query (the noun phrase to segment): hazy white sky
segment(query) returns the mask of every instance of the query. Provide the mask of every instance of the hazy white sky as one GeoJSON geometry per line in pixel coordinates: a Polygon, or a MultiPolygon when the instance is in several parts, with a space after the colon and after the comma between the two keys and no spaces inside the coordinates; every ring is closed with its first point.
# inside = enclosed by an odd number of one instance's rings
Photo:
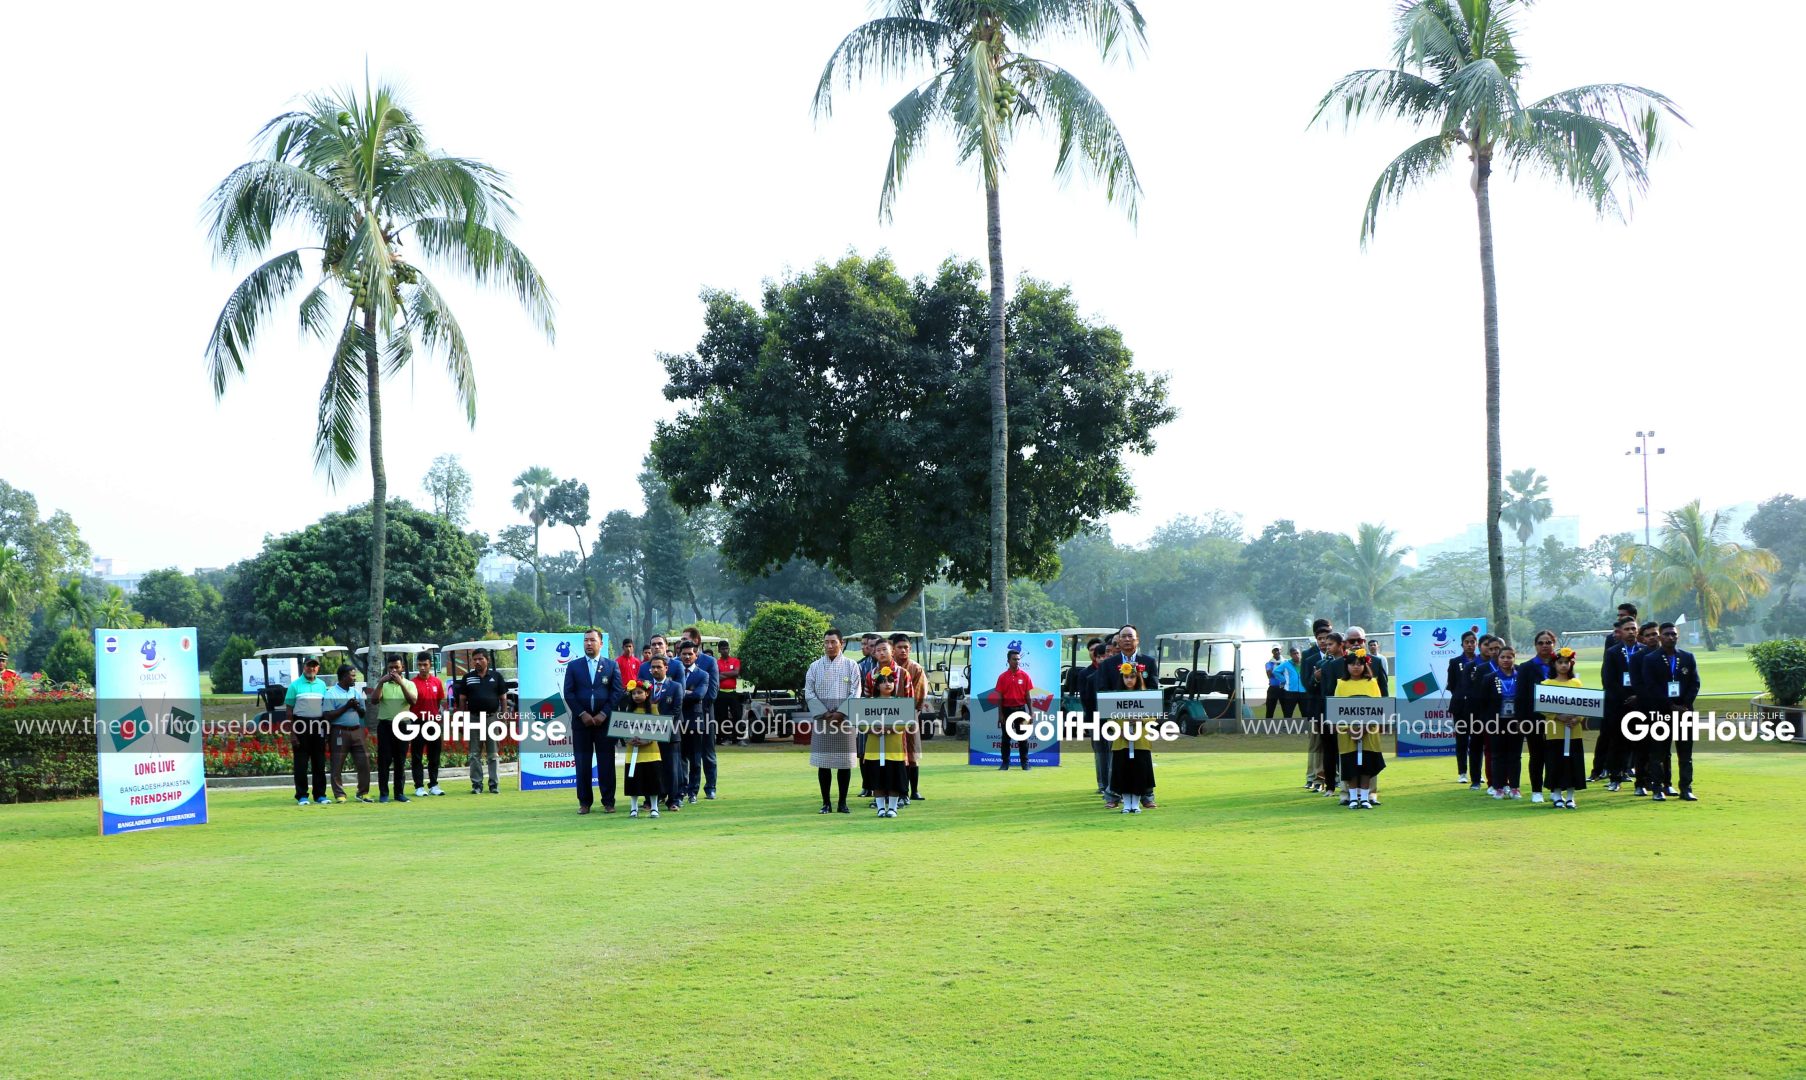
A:
{"type": "MultiPolygon", "coordinates": [[[[517,234],[559,299],[555,347],[504,297],[458,289],[451,295],[476,352],[481,388],[477,428],[464,426],[440,370],[424,364],[387,388],[390,491],[420,500],[420,478],[435,454],[459,452],[475,476],[474,526],[493,532],[511,521],[509,478],[530,464],[587,481],[595,513],[639,505],[634,475],[656,419],[670,414],[655,353],[694,347],[705,284],[755,297],[761,280],[847,251],[888,249],[909,274],[983,252],[983,195],[943,142],[919,160],[888,226],[875,213],[896,84],[839,95],[833,118],[815,125],[807,107],[824,59],[868,8],[859,0],[647,5],[314,4],[304,13],[274,5],[36,5],[8,10],[0,66],[13,150],[0,190],[15,210],[0,281],[8,328],[1,371],[0,477],[73,514],[97,552],[142,568],[225,564],[255,553],[262,538],[369,497],[363,478],[333,492],[311,468],[310,442],[325,353],[298,340],[291,309],[261,339],[248,376],[214,403],[201,348],[238,271],[210,263],[199,208],[263,123],[303,92],[361,78],[363,64],[402,84],[434,142],[509,170],[523,220],[517,234]]],[[[1051,181],[1051,139],[1031,135],[1017,147],[1003,194],[1007,270],[1071,284],[1084,309],[1120,327],[1142,366],[1168,372],[1181,414],[1137,472],[1140,511],[1111,521],[1119,538],[1138,541],[1170,516],[1220,507],[1242,513],[1252,532],[1276,516],[1335,531],[1382,519],[1411,543],[1435,542],[1482,518],[1484,465],[1477,239],[1462,170],[1383,216],[1376,246],[1359,250],[1358,215],[1377,171],[1416,136],[1400,128],[1306,130],[1317,99],[1346,70],[1386,64],[1392,0],[1233,5],[1147,1],[1150,51],[1133,66],[1104,67],[1078,47],[1050,48],[1104,99],[1125,131],[1146,189],[1138,228],[1088,184],[1051,181]],[[1326,448],[1359,447],[1383,472],[1338,484],[1320,475],[1326,448]]],[[[1694,125],[1654,167],[1654,185],[1629,226],[1595,220],[1587,205],[1533,177],[1496,185],[1494,202],[1503,333],[1506,465],[1547,472],[1557,513],[1582,515],[1582,535],[1639,527],[1640,475],[1624,453],[1638,427],[1662,433],[1653,500],[1659,511],[1700,496],[1710,509],[1801,488],[1795,437],[1802,349],[1785,312],[1800,301],[1802,216],[1784,186],[1803,161],[1774,104],[1791,94],[1791,67],[1749,57],[1749,25],[1677,0],[1541,4],[1521,18],[1530,96],[1606,79],[1639,83],[1671,94],[1694,125]]],[[[1793,41],[1806,27],[1800,8],[1775,3],[1763,17],[1763,38],[1793,41]]]]}

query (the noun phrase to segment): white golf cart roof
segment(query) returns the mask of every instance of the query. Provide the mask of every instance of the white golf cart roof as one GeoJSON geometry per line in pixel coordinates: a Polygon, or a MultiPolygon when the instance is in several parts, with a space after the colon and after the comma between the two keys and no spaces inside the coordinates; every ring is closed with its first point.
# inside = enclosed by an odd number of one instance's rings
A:
{"type": "Polygon", "coordinates": [[[278,647],[259,650],[253,653],[253,657],[260,658],[321,656],[328,654],[346,652],[345,647],[336,645],[314,645],[312,646],[278,647]]]}
{"type": "Polygon", "coordinates": [[[1058,629],[1050,632],[1055,635],[1062,638],[1077,637],[1107,637],[1118,632],[1122,628],[1118,627],[1101,628],[1097,627],[1080,627],[1074,628],[1058,629]]]}
{"type": "MultiPolygon", "coordinates": [[[[385,654],[394,653],[401,653],[416,654],[422,652],[430,652],[438,650],[439,646],[428,643],[396,643],[380,645],[380,651],[385,654]]],[[[356,650],[356,656],[366,656],[369,651],[368,647],[363,647],[356,650]]]]}
{"type": "Polygon", "coordinates": [[[1213,643],[1239,644],[1247,640],[1243,636],[1231,634],[1198,632],[1194,633],[1162,634],[1157,636],[1156,641],[1204,642],[1213,643]]]}
{"type": "Polygon", "coordinates": [[[449,652],[472,652],[478,649],[484,649],[492,652],[504,650],[513,650],[517,648],[517,641],[513,639],[489,639],[461,642],[443,646],[440,651],[449,652]]]}
{"type": "Polygon", "coordinates": [[[700,641],[704,644],[727,644],[729,639],[724,637],[712,636],[700,636],[700,641]]]}

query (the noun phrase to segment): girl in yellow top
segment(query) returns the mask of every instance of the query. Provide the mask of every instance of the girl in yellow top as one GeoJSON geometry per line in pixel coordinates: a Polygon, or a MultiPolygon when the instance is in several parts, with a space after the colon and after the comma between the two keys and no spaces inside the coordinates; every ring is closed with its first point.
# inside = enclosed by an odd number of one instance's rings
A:
{"type": "MultiPolygon", "coordinates": [[[[1377,804],[1373,796],[1373,785],[1378,773],[1386,767],[1381,747],[1379,725],[1356,725],[1339,727],[1337,737],[1341,771],[1349,785],[1349,809],[1373,808],[1377,804]]],[[[1336,697],[1382,698],[1365,649],[1356,649],[1346,658],[1346,676],[1337,678],[1335,689],[1336,697]]]]}
{"type": "MultiPolygon", "coordinates": [[[[637,798],[643,799],[643,806],[654,819],[659,817],[658,803],[663,793],[662,755],[659,741],[632,738],[629,742],[629,764],[624,788],[630,804],[629,817],[637,817],[643,807],[633,801],[637,798]]],[[[660,711],[652,696],[650,683],[631,679],[626,685],[626,695],[615,711],[656,715],[660,711]]]]}
{"type": "MultiPolygon", "coordinates": [[[[1138,815],[1145,804],[1151,805],[1154,777],[1151,743],[1145,731],[1151,720],[1122,720],[1131,731],[1119,732],[1112,744],[1111,790],[1122,800],[1121,813],[1138,815]],[[1136,737],[1132,740],[1125,737],[1132,732],[1136,737]]],[[[1120,667],[1123,691],[1133,692],[1147,689],[1140,666],[1132,663],[1123,663],[1120,667]]]]}
{"type": "MultiPolygon", "coordinates": [[[[1574,792],[1587,786],[1583,742],[1585,718],[1580,716],[1546,714],[1544,759],[1546,786],[1551,788],[1554,808],[1576,809],[1574,792]]],[[[1575,676],[1576,656],[1573,649],[1564,647],[1556,651],[1551,661],[1552,675],[1544,681],[1549,685],[1581,688],[1582,684],[1575,676]]]]}
{"type": "MultiPolygon", "coordinates": [[[[900,727],[871,732],[867,742],[866,763],[877,805],[877,817],[894,818],[898,816],[899,803],[907,791],[907,766],[904,734],[900,727]]],[[[870,677],[875,698],[895,698],[898,682],[896,669],[888,662],[881,661],[870,677]]]]}

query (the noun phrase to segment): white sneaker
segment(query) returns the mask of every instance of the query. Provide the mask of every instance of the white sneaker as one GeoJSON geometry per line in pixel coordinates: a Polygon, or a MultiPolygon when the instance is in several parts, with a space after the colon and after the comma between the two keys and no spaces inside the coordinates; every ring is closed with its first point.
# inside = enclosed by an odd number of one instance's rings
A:
{"type": "Polygon", "coordinates": [[[1519,800],[1522,798],[1521,791],[1518,789],[1514,788],[1509,790],[1508,798],[1512,800],[1519,800]]]}
{"type": "Polygon", "coordinates": [[[414,793],[415,797],[426,797],[427,793],[426,789],[421,787],[417,786],[414,793]]]}
{"type": "Polygon", "coordinates": [[[1120,813],[1125,814],[1130,814],[1134,812],[1131,807],[1125,803],[1121,808],[1120,813]]]}
{"type": "Polygon", "coordinates": [[[657,819],[660,815],[659,810],[656,805],[650,810],[650,818],[657,819]]]}
{"type": "Polygon", "coordinates": [[[1538,792],[1533,792],[1531,800],[1534,803],[1542,803],[1545,801],[1541,792],[1537,791],[1538,792]]]}
{"type": "Polygon", "coordinates": [[[639,816],[639,806],[635,805],[630,807],[629,816],[630,818],[639,816]]]}
{"type": "Polygon", "coordinates": [[[1566,799],[1566,808],[1572,810],[1577,809],[1577,801],[1573,798],[1566,799]]]}
{"type": "Polygon", "coordinates": [[[1468,784],[1469,780],[1467,775],[1464,773],[1459,775],[1456,782],[1463,785],[1468,784]]]}
{"type": "Polygon", "coordinates": [[[1501,790],[1496,788],[1492,788],[1488,790],[1489,796],[1494,799],[1502,799],[1505,797],[1501,790]]]}
{"type": "Polygon", "coordinates": [[[428,793],[433,796],[442,796],[446,793],[437,784],[433,784],[428,788],[428,793]]]}

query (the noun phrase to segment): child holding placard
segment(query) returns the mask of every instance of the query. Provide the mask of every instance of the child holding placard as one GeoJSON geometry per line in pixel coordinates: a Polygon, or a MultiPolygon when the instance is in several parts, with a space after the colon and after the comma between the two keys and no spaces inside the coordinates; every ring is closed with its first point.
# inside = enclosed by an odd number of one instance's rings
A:
{"type": "MultiPolygon", "coordinates": [[[[1112,744],[1112,760],[1110,788],[1121,800],[1121,814],[1139,814],[1151,798],[1154,782],[1151,742],[1147,735],[1147,729],[1152,720],[1147,718],[1121,719],[1122,724],[1133,729],[1134,739],[1127,738],[1129,731],[1119,732],[1112,744]]],[[[1138,692],[1147,690],[1144,673],[1138,664],[1124,663],[1119,666],[1122,683],[1121,692],[1138,692]]]]}
{"type": "MultiPolygon", "coordinates": [[[[1544,760],[1547,784],[1551,791],[1554,808],[1576,809],[1574,792],[1587,787],[1583,739],[1586,718],[1580,716],[1546,714],[1545,719],[1545,743],[1544,760]]],[[[1545,681],[1549,685],[1576,687],[1583,686],[1575,675],[1576,657],[1573,649],[1564,647],[1556,651],[1551,661],[1553,675],[1545,681]]]]}
{"type": "MultiPolygon", "coordinates": [[[[894,818],[898,816],[899,803],[907,790],[907,777],[904,734],[900,728],[887,727],[882,730],[871,732],[867,741],[867,764],[877,805],[877,817],[894,818]]],[[[896,668],[887,663],[882,663],[868,676],[873,698],[888,699],[897,697],[898,681],[896,668]]]]}
{"type": "MultiPolygon", "coordinates": [[[[1337,738],[1341,770],[1348,783],[1350,809],[1374,808],[1378,803],[1373,794],[1373,785],[1378,773],[1386,767],[1380,743],[1379,724],[1365,725],[1357,723],[1339,728],[1337,738]]],[[[1356,649],[1346,657],[1346,675],[1337,679],[1335,689],[1336,697],[1382,698],[1366,649],[1356,649]]]]}
{"type": "MultiPolygon", "coordinates": [[[[663,793],[662,755],[658,741],[636,739],[628,740],[625,792],[630,805],[629,817],[637,817],[642,809],[641,799],[651,818],[659,818],[658,802],[663,793]]],[[[661,711],[652,693],[652,683],[636,679],[627,682],[622,699],[616,707],[617,712],[656,715],[661,711]]]]}

